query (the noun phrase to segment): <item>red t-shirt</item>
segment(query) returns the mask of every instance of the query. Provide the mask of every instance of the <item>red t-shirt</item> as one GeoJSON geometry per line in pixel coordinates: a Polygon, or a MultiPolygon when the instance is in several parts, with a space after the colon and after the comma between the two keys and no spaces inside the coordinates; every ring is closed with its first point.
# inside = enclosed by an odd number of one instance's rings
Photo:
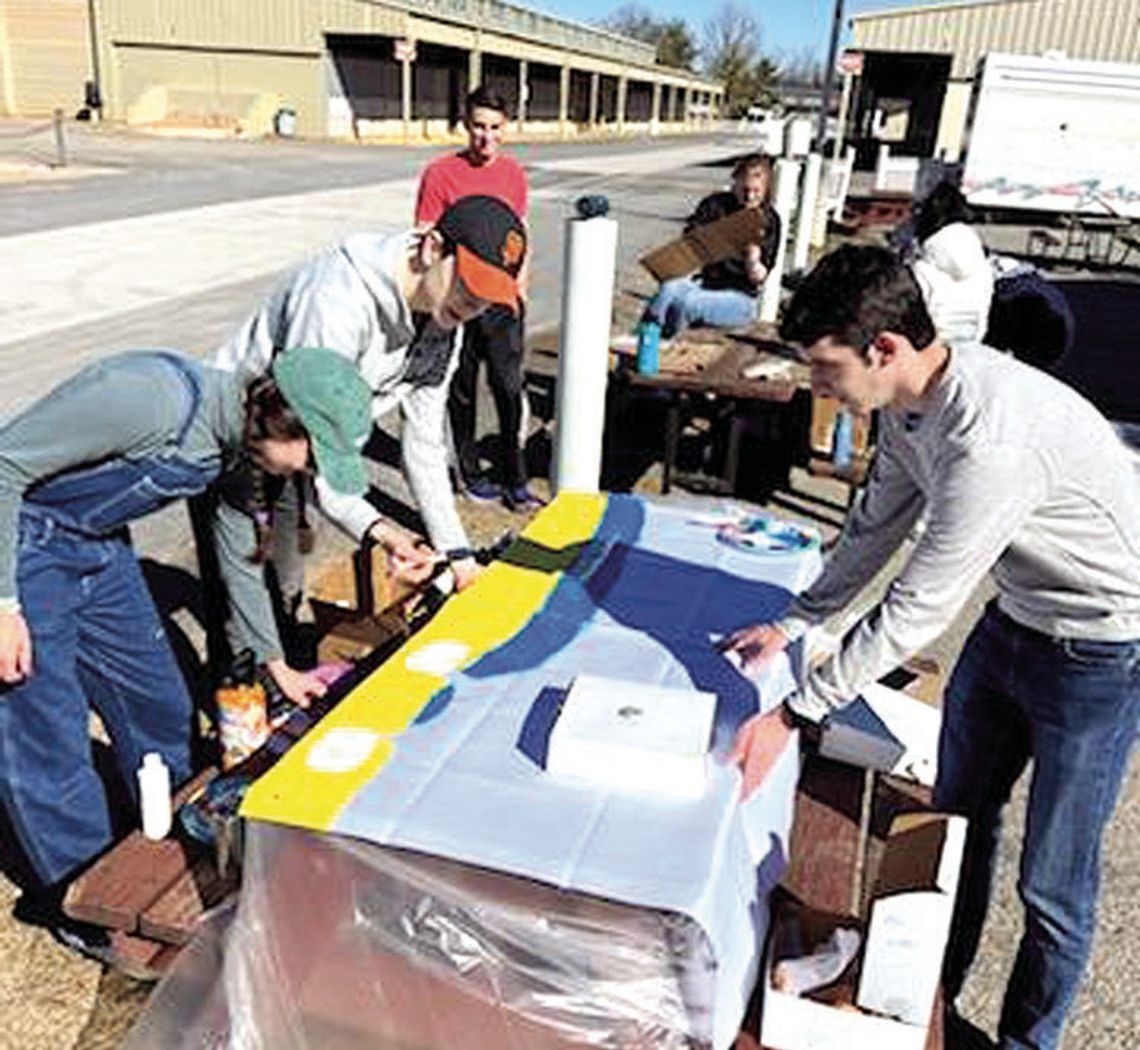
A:
{"type": "Polygon", "coordinates": [[[465,153],[456,153],[437,158],[426,167],[420,180],[415,213],[416,224],[435,224],[446,209],[462,197],[473,195],[484,195],[498,199],[507,205],[522,219],[526,219],[528,200],[527,177],[521,165],[509,155],[500,152],[490,164],[476,166],[468,160],[465,153]]]}

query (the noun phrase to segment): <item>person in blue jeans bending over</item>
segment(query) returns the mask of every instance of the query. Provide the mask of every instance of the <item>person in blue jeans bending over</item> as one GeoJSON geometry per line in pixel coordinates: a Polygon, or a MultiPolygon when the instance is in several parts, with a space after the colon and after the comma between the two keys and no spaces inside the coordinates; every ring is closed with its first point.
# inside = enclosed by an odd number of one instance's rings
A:
{"type": "Polygon", "coordinates": [[[706,266],[699,275],[665,281],[645,310],[642,321],[659,324],[662,337],[669,338],[689,326],[738,327],[754,323],[757,315],[757,296],[776,259],[782,232],[780,218],[771,205],[772,171],[770,159],[763,154],[751,154],[738,161],[733,170],[731,191],[719,192],[703,198],[685,226],[685,231],[713,222],[746,208],[759,209],[763,215],[763,231],[761,243],[747,246],[741,258],[731,258],[706,266]]]}
{"type": "MultiPolygon", "coordinates": [[[[189,777],[192,703],[131,547],[128,524],[174,500],[201,492],[244,464],[251,463],[270,475],[288,475],[315,466],[333,489],[353,496],[366,488],[365,469],[358,450],[371,429],[370,390],[348,359],[326,350],[302,348],[285,352],[248,385],[233,375],[171,351],[142,351],[116,356],[90,366],[0,427],[0,797],[39,886],[30,887],[42,920],[70,945],[97,954],[91,930],[69,927],[56,911],[61,887],[111,842],[111,821],[104,787],[93,764],[88,729],[89,707],[98,713],[110,737],[121,775],[131,793],[137,793],[136,771],[146,751],[162,755],[176,784],[189,777]]],[[[236,573],[229,597],[236,603],[249,600],[241,588],[248,574],[236,573]]]]}
{"type": "Polygon", "coordinates": [[[1094,934],[1102,833],[1115,805],[1140,716],[1140,492],[1128,454],[1107,421],[1081,396],[1052,377],[980,343],[941,344],[912,273],[883,248],[846,246],[822,260],[795,295],[781,326],[782,337],[805,348],[815,393],[838,398],[855,413],[880,409],[879,443],[871,476],[821,574],[778,622],[745,627],[726,642],[755,667],[774,657],[809,627],[844,609],[883,568],[922,516],[926,525],[883,600],[845,633],[840,651],[808,671],[796,695],[742,726],[735,750],[749,790],[762,780],[798,725],[819,722],[946,630],[987,574],[998,591],[966,642],[945,692],[934,804],[969,818],[965,854],[943,975],[946,1002],[954,1004],[977,948],[987,906],[1003,808],[1018,777],[1033,760],[1018,891],[1025,910],[1024,930],[1004,999],[998,1035],[1003,1050],[1052,1050],[1059,1047],[1065,1015],[1080,985],[1094,934]]]}

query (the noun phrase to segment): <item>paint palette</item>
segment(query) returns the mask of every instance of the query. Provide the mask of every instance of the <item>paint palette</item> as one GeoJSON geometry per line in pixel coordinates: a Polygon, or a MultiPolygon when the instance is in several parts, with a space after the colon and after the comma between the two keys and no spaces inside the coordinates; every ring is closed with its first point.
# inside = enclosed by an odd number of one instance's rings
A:
{"type": "Polygon", "coordinates": [[[821,544],[820,534],[812,528],[764,514],[741,514],[737,519],[723,524],[717,530],[718,541],[746,553],[767,556],[802,553],[819,548],[821,544]]]}

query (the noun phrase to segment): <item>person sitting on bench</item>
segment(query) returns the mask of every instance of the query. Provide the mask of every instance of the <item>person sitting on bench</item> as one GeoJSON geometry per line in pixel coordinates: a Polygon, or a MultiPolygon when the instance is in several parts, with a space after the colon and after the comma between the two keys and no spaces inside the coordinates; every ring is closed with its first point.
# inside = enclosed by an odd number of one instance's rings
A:
{"type": "Polygon", "coordinates": [[[663,338],[670,338],[684,328],[694,326],[721,327],[740,327],[754,323],[757,317],[757,296],[775,261],[781,241],[781,221],[771,204],[772,168],[768,156],[756,152],[739,160],[733,169],[732,190],[715,193],[702,199],[686,224],[685,231],[716,221],[746,208],[759,209],[763,214],[763,231],[760,243],[748,245],[741,257],[727,259],[705,266],[699,275],[677,278],[665,281],[645,310],[641,323],[659,324],[663,338]]]}

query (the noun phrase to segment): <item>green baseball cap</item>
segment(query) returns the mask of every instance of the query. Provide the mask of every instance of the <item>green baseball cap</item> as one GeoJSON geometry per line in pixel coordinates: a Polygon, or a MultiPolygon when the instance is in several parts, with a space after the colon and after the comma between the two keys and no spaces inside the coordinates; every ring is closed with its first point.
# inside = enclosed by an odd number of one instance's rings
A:
{"type": "Polygon", "coordinates": [[[354,365],[341,355],[324,348],[297,347],[280,352],[272,362],[270,371],[287,403],[299,417],[308,434],[317,470],[334,491],[346,495],[360,495],[368,490],[368,476],[360,450],[370,433],[372,425],[371,403],[372,392],[354,365]]]}

